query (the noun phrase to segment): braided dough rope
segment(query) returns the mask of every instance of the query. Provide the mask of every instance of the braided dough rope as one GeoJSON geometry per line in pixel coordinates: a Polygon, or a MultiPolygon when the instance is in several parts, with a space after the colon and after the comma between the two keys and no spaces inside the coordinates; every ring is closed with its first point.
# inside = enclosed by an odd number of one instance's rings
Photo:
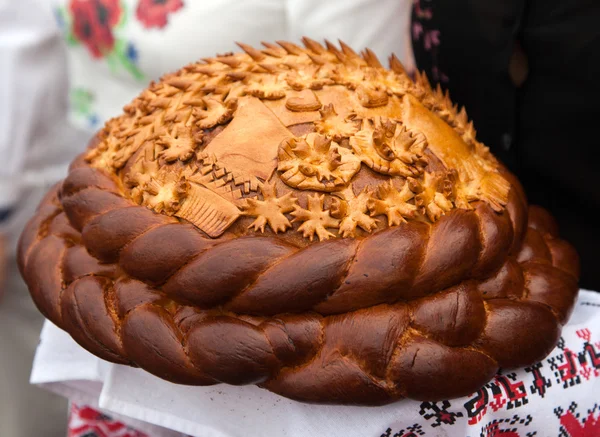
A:
{"type": "Polygon", "coordinates": [[[505,211],[499,215],[483,202],[470,211],[454,210],[433,224],[409,222],[360,239],[333,239],[298,248],[274,236],[245,237],[217,242],[206,238],[193,226],[153,212],[126,199],[115,179],[77,159],[66,181],[49,192],[21,237],[19,265],[39,310],[89,351],[111,362],[139,366],[162,378],[181,384],[256,384],[281,395],[301,401],[324,403],[378,405],[404,398],[436,400],[469,394],[493,377],[499,368],[529,365],[547,355],[558,341],[561,326],[567,321],[577,295],[578,259],[573,247],[558,238],[554,220],[542,209],[530,206],[527,217],[526,201],[517,181],[505,171],[513,187],[505,211]]]}

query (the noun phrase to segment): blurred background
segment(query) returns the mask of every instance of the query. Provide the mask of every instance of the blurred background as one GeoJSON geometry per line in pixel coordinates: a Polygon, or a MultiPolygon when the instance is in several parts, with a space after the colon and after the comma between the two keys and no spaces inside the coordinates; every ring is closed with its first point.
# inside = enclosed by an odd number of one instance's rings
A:
{"type": "Polygon", "coordinates": [[[0,332],[0,437],[65,436],[67,401],[27,384],[43,318],[33,306],[15,265],[15,247],[21,230],[46,190],[64,176],[69,162],[83,150],[92,134],[153,80],[188,63],[215,54],[238,50],[233,41],[259,46],[261,41],[289,40],[297,43],[305,35],[317,40],[340,38],[358,51],[368,46],[384,61],[393,51],[410,71],[423,70],[433,84],[449,90],[454,102],[466,107],[482,141],[522,180],[530,201],[548,208],[559,221],[562,236],[576,246],[582,259],[582,287],[600,291],[600,273],[594,253],[600,241],[597,222],[600,210],[600,193],[596,158],[600,63],[600,3],[596,0],[504,0],[500,1],[450,0],[208,0],[0,0],[0,257],[0,332]]]}

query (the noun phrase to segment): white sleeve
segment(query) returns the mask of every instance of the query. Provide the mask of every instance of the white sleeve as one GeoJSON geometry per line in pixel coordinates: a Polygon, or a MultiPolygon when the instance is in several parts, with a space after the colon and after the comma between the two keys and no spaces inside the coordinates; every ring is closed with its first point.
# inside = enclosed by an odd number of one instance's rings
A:
{"type": "Polygon", "coordinates": [[[290,31],[290,37],[294,40],[299,40],[303,35],[319,41],[327,39],[336,44],[339,38],[357,51],[361,51],[367,47],[373,50],[385,66],[389,55],[395,53],[409,71],[413,64],[409,29],[412,0],[353,0],[335,1],[313,0],[287,0],[287,19],[290,31]]]}
{"type": "Polygon", "coordinates": [[[50,2],[38,0],[0,0],[0,160],[0,209],[10,208],[18,199],[26,160],[30,149],[36,137],[43,136],[58,117],[63,116],[66,110],[66,89],[56,89],[56,76],[65,75],[64,56],[60,34],[51,11],[50,2]]]}

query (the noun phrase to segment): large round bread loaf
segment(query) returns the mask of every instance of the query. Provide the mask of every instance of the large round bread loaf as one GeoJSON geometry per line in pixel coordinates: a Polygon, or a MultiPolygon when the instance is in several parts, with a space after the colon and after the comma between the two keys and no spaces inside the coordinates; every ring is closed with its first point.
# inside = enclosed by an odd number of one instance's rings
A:
{"type": "Polygon", "coordinates": [[[39,310],[86,349],[107,361],[138,366],[164,379],[183,384],[255,384],[287,397],[305,402],[375,405],[405,398],[433,400],[466,395],[491,379],[498,369],[529,365],[547,355],[556,343],[577,296],[578,262],[574,249],[559,238],[554,220],[543,210],[529,206],[518,182],[477,139],[473,126],[440,89],[432,90],[424,75],[412,82],[394,56],[388,71],[368,49],[360,56],[342,43],[341,48],[304,39],[304,48],[284,41],[258,49],[239,44],[245,53],[227,54],[189,65],[155,82],[100,131],[85,152],[72,165],[68,177],[47,195],[21,237],[19,258],[21,270],[39,310]]]}

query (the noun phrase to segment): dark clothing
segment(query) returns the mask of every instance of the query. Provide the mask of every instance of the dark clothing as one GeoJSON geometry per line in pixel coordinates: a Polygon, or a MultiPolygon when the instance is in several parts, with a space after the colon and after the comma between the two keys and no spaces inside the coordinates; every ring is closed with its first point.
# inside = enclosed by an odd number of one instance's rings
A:
{"type": "Polygon", "coordinates": [[[600,0],[507,0],[501,1],[457,0],[449,1],[421,0],[414,3],[412,25],[413,45],[417,67],[426,72],[433,84],[439,83],[449,90],[454,102],[464,105],[478,132],[478,138],[521,179],[531,204],[542,205],[551,211],[559,223],[561,236],[573,244],[580,254],[582,267],[581,286],[600,291],[600,198],[600,173],[596,162],[600,145],[600,0]],[[528,65],[524,82],[515,79],[509,73],[510,60],[520,49],[524,52],[528,65]]]}

